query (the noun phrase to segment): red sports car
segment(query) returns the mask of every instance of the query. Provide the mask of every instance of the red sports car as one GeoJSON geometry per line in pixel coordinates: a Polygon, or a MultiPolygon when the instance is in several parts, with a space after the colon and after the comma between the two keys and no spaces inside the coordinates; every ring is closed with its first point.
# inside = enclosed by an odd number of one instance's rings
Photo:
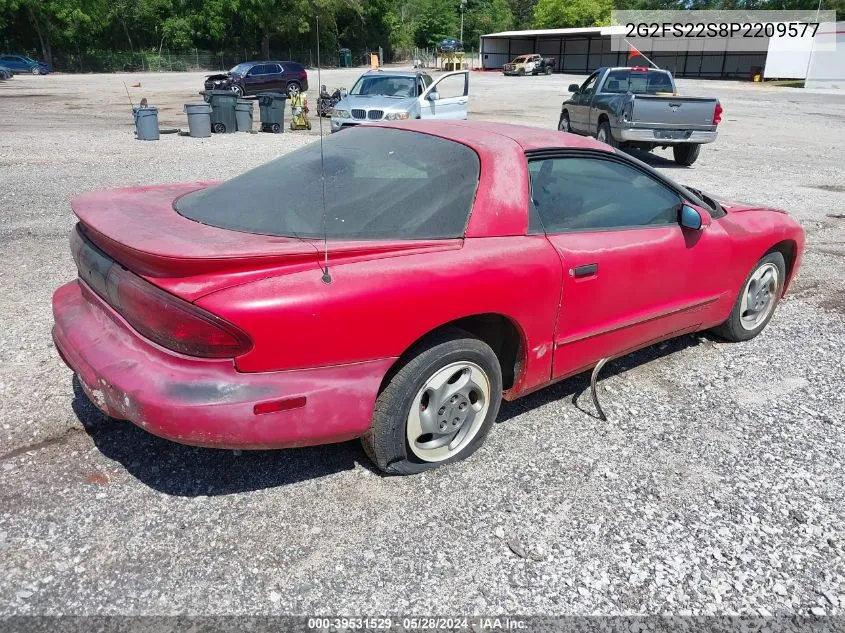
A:
{"type": "Polygon", "coordinates": [[[79,221],[70,238],[79,278],[59,288],[53,297],[55,345],[91,399],[106,414],[132,422],[157,435],[186,444],[257,449],[302,446],[361,438],[368,454],[383,471],[407,474],[465,458],[479,446],[495,420],[502,396],[510,400],[634,350],[683,333],[712,329],[728,340],[749,340],[764,328],[798,268],[805,242],[802,227],[784,211],[723,202],[678,184],[632,158],[594,140],[547,130],[488,123],[431,121],[360,128],[325,139],[323,160],[316,142],[226,182],[149,186],[84,194],[72,202],[79,221]]]}

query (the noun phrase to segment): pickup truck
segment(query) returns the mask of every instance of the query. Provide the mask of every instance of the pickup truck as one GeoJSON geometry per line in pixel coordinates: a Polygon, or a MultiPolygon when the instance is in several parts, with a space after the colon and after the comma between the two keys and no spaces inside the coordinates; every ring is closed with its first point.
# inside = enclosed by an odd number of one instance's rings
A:
{"type": "Polygon", "coordinates": [[[572,96],[562,104],[558,130],[592,136],[615,147],[650,151],[658,147],[672,147],[675,163],[686,166],[692,165],[698,158],[701,145],[715,141],[723,110],[717,98],[678,96],[672,74],[665,70],[636,67],[598,68],[582,85],[573,84],[568,87],[572,96]]]}
{"type": "Polygon", "coordinates": [[[513,75],[522,76],[527,74],[532,75],[544,74],[549,75],[553,72],[555,60],[552,58],[544,58],[537,54],[529,54],[516,57],[509,63],[503,65],[503,75],[513,75]]]}

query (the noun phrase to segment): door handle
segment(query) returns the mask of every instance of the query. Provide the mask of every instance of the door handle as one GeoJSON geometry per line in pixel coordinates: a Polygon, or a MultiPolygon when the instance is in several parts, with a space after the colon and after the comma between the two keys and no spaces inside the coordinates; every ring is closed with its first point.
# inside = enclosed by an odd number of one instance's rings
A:
{"type": "Polygon", "coordinates": [[[572,268],[570,268],[569,273],[570,277],[581,278],[586,277],[597,273],[598,263],[593,263],[591,264],[583,265],[572,268]]]}

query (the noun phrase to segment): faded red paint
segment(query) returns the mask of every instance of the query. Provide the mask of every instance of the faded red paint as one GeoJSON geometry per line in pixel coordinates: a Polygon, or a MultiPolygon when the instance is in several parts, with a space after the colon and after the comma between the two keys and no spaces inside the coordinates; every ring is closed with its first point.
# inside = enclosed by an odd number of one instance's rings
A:
{"type": "Polygon", "coordinates": [[[515,325],[521,344],[514,385],[504,396],[512,399],[594,365],[599,359],[624,353],[669,337],[714,326],[726,319],[751,265],[776,244],[790,241],[796,255],[792,275],[800,263],[805,234],[795,220],[776,210],[729,205],[726,217],[709,222],[706,232],[688,232],[677,226],[621,231],[528,236],[529,184],[525,151],[562,147],[614,151],[592,139],[532,128],[473,122],[417,122],[391,126],[422,131],[467,144],[481,159],[479,189],[464,239],[421,242],[329,242],[331,285],[321,282],[321,242],[233,232],[186,220],[173,210],[173,199],[208,183],[141,187],[85,194],[72,202],[86,235],[110,256],[155,285],[238,326],[253,340],[252,350],[232,360],[201,360],[170,352],[139,336],[115,311],[77,281],[61,287],[54,296],[55,344],[93,401],[109,415],[130,420],[153,433],[188,444],[253,448],[293,446],[346,440],[366,432],[382,380],[399,357],[422,336],[455,319],[481,314],[499,314],[515,325]],[[255,415],[255,405],[304,396],[305,406],[255,415]],[[569,267],[598,262],[598,275],[576,279],[568,274],[569,267]]]}

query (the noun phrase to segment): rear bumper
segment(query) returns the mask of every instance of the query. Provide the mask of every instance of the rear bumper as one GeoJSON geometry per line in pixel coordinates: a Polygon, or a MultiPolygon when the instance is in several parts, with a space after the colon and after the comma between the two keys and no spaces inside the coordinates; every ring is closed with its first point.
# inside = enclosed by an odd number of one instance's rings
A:
{"type": "Polygon", "coordinates": [[[77,281],[61,286],[53,296],[53,340],[62,359],[75,372],[90,400],[107,415],[127,420],[156,435],[184,444],[226,448],[280,448],[338,442],[358,437],[368,429],[380,382],[395,359],[385,359],[341,366],[250,374],[238,372],[231,360],[210,360],[191,358],[166,351],[138,335],[113,310],[77,281]],[[295,408],[256,415],[255,404],[280,402],[295,408]]]}
{"type": "Polygon", "coordinates": [[[660,145],[670,145],[684,143],[704,144],[714,142],[717,136],[717,130],[709,131],[689,131],[680,138],[664,138],[659,135],[671,130],[648,128],[630,128],[620,127],[612,131],[614,137],[617,141],[628,142],[643,142],[652,143],[660,145]]]}

